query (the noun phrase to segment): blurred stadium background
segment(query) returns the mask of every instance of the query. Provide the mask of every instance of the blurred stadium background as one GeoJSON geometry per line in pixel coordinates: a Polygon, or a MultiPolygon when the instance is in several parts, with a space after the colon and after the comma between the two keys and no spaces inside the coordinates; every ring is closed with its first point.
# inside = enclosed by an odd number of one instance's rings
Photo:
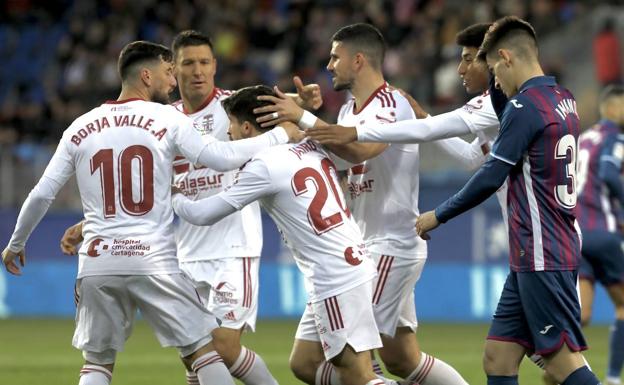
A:
{"type": "MultiPolygon", "coordinates": [[[[621,44],[624,31],[624,8],[621,1],[526,0],[478,1],[446,0],[257,0],[168,0],[57,0],[6,0],[0,2],[0,55],[4,58],[0,71],[0,244],[5,245],[13,229],[18,208],[43,171],[64,129],[79,115],[108,99],[115,99],[120,91],[115,65],[119,51],[129,40],[144,39],[169,44],[176,32],[193,27],[212,36],[218,63],[216,85],[227,90],[258,83],[275,84],[292,91],[292,74],[321,85],[325,102],[319,114],[333,122],[345,96],[333,91],[326,71],[331,35],[343,25],[366,20],[380,28],[390,46],[384,63],[388,82],[409,92],[433,114],[461,106],[467,98],[455,71],[460,51],[454,40],[455,33],[472,23],[490,21],[502,15],[514,14],[529,20],[538,31],[543,66],[575,94],[584,127],[597,120],[596,99],[602,85],[622,81],[621,44]]],[[[28,265],[19,279],[0,271],[0,384],[75,384],[81,355],[71,348],[75,259],[61,255],[58,242],[65,228],[81,217],[80,199],[73,181],[64,189],[28,243],[28,265]]],[[[507,271],[505,231],[495,201],[489,201],[433,233],[428,264],[417,289],[417,302],[424,350],[435,353],[456,366],[471,383],[484,383],[480,362],[483,340],[507,271]]],[[[270,220],[264,217],[265,237],[260,283],[259,333],[245,337],[247,343],[263,355],[282,383],[296,383],[288,371],[287,360],[297,319],[306,303],[301,278],[270,220]]],[[[121,359],[115,379],[116,384],[183,383],[182,373],[173,351],[155,349],[155,340],[141,323],[121,359]]],[[[430,145],[421,146],[421,210],[428,210],[457,190],[470,175],[430,145]]],[[[601,376],[605,367],[607,326],[612,320],[612,309],[603,291],[598,289],[594,312],[595,327],[589,328],[590,361],[601,376]]],[[[538,383],[538,370],[524,366],[524,383],[538,383]]]]}

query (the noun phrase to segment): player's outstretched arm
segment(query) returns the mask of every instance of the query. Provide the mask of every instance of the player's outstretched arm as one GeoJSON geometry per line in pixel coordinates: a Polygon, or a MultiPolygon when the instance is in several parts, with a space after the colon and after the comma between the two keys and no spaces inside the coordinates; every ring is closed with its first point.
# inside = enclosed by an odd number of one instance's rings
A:
{"type": "Polygon", "coordinates": [[[338,125],[319,125],[305,130],[305,135],[311,139],[325,145],[341,145],[351,143],[357,141],[357,132],[355,127],[349,127],[338,125]]]}
{"type": "Polygon", "coordinates": [[[194,225],[201,226],[209,226],[214,224],[238,210],[218,195],[213,196],[195,201],[190,200],[182,194],[178,193],[173,195],[172,200],[173,209],[177,215],[186,221],[194,225]]]}
{"type": "Polygon", "coordinates": [[[77,246],[84,240],[82,233],[83,225],[83,221],[80,221],[65,230],[60,243],[61,251],[66,255],[77,255],[77,246]]]}

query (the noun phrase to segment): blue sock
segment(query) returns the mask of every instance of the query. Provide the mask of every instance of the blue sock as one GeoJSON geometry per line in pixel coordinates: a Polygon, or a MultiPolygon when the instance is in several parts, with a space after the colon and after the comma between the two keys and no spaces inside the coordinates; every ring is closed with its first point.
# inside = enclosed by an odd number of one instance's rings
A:
{"type": "Polygon", "coordinates": [[[621,373],[624,362],[624,320],[616,320],[613,326],[610,334],[609,347],[608,376],[610,377],[619,378],[621,373]]]}
{"type": "Polygon", "coordinates": [[[487,375],[487,385],[518,385],[518,377],[517,375],[513,376],[495,376],[487,375]]]}
{"type": "Polygon", "coordinates": [[[587,366],[582,366],[584,367],[579,368],[570,374],[560,385],[600,385],[601,383],[599,379],[591,372],[587,366]]]}

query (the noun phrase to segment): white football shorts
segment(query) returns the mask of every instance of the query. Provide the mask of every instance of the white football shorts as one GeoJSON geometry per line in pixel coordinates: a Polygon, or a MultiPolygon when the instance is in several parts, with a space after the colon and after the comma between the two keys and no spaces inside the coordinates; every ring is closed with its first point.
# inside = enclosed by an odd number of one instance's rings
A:
{"type": "Polygon", "coordinates": [[[181,270],[190,277],[207,309],[221,321],[221,327],[237,329],[255,330],[257,314],[259,271],[260,257],[235,257],[227,258],[184,262],[180,263],[181,270]]]}
{"type": "Polygon", "coordinates": [[[375,317],[380,333],[394,338],[397,327],[409,327],[415,332],[418,324],[415,305],[414,288],[420,277],[427,258],[419,258],[415,259],[396,257],[374,253],[370,253],[377,265],[378,275],[374,282],[373,296],[372,300],[375,317]]]}
{"type": "Polygon", "coordinates": [[[356,352],[365,351],[380,348],[382,344],[375,321],[371,304],[372,280],[338,295],[313,303],[308,303],[300,321],[296,334],[296,339],[319,342],[323,350],[326,360],[330,360],[341,352],[348,343],[356,352]]]}
{"type": "Polygon", "coordinates": [[[110,276],[87,276],[76,281],[75,295],[77,303],[76,316],[76,327],[72,342],[73,346],[85,352],[122,351],[125,343],[132,331],[137,309],[141,311],[143,317],[154,331],[161,345],[165,347],[172,346],[178,348],[182,356],[186,356],[212,340],[211,331],[218,327],[216,318],[206,310],[190,280],[183,274],[178,274],[110,276]]]}

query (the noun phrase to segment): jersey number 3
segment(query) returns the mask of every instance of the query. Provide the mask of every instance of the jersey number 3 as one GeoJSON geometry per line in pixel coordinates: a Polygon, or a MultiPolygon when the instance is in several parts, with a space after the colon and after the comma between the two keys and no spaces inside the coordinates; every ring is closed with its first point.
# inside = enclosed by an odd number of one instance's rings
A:
{"type": "MultiPolygon", "coordinates": [[[[152,209],[154,202],[154,186],[153,182],[154,176],[153,156],[149,148],[141,145],[134,145],[128,147],[119,154],[117,168],[120,206],[128,215],[139,216],[144,215],[152,209]],[[137,191],[138,198],[136,201],[133,192],[133,165],[139,172],[139,191],[137,191]]],[[[100,169],[100,175],[104,208],[104,218],[110,218],[116,216],[115,188],[114,171],[115,167],[112,149],[101,149],[91,159],[91,175],[100,169]]]]}
{"type": "Polygon", "coordinates": [[[565,177],[570,180],[570,182],[556,186],[554,193],[558,204],[567,209],[571,209],[575,207],[577,202],[576,181],[576,164],[577,144],[574,136],[570,134],[567,134],[558,141],[555,150],[555,159],[569,160],[565,166],[565,177]],[[568,153],[570,154],[568,159],[568,153]]]}
{"type": "Polygon", "coordinates": [[[321,162],[323,175],[313,168],[307,167],[301,169],[294,174],[292,181],[292,187],[296,196],[300,196],[308,191],[307,181],[312,182],[316,188],[316,192],[308,208],[308,220],[317,235],[319,235],[343,223],[343,214],[350,218],[350,213],[348,209],[341,198],[343,194],[340,194],[336,184],[336,169],[332,162],[325,157],[321,162]],[[321,213],[329,197],[328,190],[328,184],[332,191],[335,202],[340,210],[330,215],[323,217],[321,213]]]}

